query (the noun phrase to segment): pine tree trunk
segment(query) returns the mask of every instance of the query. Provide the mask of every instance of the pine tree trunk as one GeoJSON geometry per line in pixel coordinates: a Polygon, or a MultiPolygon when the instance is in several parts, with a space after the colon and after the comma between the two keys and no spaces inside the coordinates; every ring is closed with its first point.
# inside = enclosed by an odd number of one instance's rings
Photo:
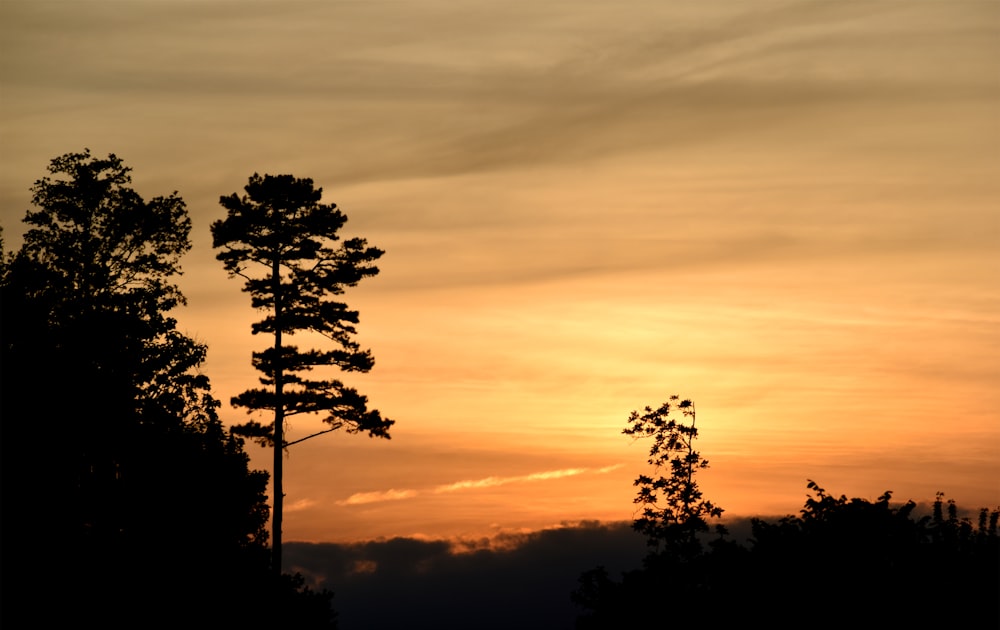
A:
{"type": "Polygon", "coordinates": [[[276,354],[274,371],[275,407],[273,438],[273,489],[272,534],[272,570],[278,577],[282,574],[282,536],[283,488],[283,421],[284,416],[283,399],[283,367],[281,357],[282,331],[281,324],[281,291],[280,264],[276,255],[272,267],[272,278],[275,306],[275,318],[274,347],[276,354]]]}

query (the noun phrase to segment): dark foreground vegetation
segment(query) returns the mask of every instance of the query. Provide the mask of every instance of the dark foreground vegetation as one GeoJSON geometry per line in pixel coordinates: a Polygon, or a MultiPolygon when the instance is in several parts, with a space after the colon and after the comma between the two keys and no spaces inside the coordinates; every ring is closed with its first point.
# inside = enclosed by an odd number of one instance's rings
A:
{"type": "MultiPolygon", "coordinates": [[[[300,575],[281,574],[280,550],[268,536],[267,473],[250,469],[242,438],[222,426],[207,377],[199,371],[207,348],[178,330],[170,312],[185,301],[175,283],[180,258],[190,247],[190,223],[183,200],[175,194],[145,201],[130,186],[129,170],[117,157],[95,158],[86,151],[55,158],[46,177],[36,182],[23,247],[0,258],[0,333],[4,627],[102,627],[334,628],[330,583],[310,590],[300,575]]],[[[749,542],[736,542],[721,526],[709,527],[723,509],[701,496],[695,474],[709,465],[693,447],[697,433],[693,403],[674,398],[660,407],[631,415],[625,434],[651,440],[650,474],[638,477],[636,530],[648,539],[650,553],[634,571],[608,563],[583,573],[572,596],[559,586],[558,611],[543,614],[546,586],[566,573],[553,569],[580,560],[570,579],[592,562],[594,547],[579,542],[597,529],[542,533],[509,550],[468,550],[459,556],[429,543],[395,541],[337,551],[338,578],[368,584],[371,615],[351,614],[360,627],[559,627],[572,625],[571,599],[579,608],[578,628],[624,628],[695,624],[706,628],[753,621],[771,627],[908,626],[917,627],[998,627],[998,511],[965,516],[941,495],[929,514],[918,514],[914,503],[894,504],[888,491],[875,501],[835,497],[810,481],[811,496],[800,515],[753,523],[749,542]],[[394,626],[368,623],[385,610],[393,611],[394,626]],[[579,555],[546,556],[557,543],[579,555]],[[501,573],[509,589],[494,589],[501,573]]],[[[324,412],[331,427],[385,438],[391,421],[368,409],[365,397],[335,381],[311,381],[298,374],[318,361],[363,373],[373,360],[349,339],[358,315],[326,297],[377,271],[371,264],[382,253],[356,239],[331,250],[313,232],[271,231],[280,199],[300,199],[288,211],[309,227],[339,225],[346,219],[330,205],[299,212],[320,198],[309,180],[264,177],[251,180],[247,199],[225,198],[241,213],[239,230],[220,222],[214,232],[231,272],[248,277],[248,293],[268,314],[254,329],[274,336],[273,347],[254,356],[265,387],[237,397],[242,407],[274,411],[273,423],[245,426],[243,435],[271,444],[280,458],[282,420],[288,414],[324,412]],[[281,343],[281,332],[326,327],[341,347],[331,352],[300,352],[281,343]],[[250,280],[242,262],[267,260],[271,271],[250,280]],[[237,237],[272,235],[247,245],[237,237]]]]}
{"type": "Polygon", "coordinates": [[[699,549],[685,556],[665,551],[649,553],[641,567],[614,578],[600,566],[583,574],[572,599],[585,611],[576,624],[579,629],[637,627],[667,618],[680,624],[707,620],[715,627],[754,622],[774,628],[829,628],[878,623],[885,627],[946,628],[959,624],[987,628],[998,627],[1000,554],[997,542],[997,512],[981,511],[976,523],[958,516],[954,502],[936,501],[933,515],[914,516],[915,504],[891,505],[888,491],[874,502],[859,498],[833,497],[812,483],[814,494],[800,514],[773,521],[753,520],[751,541],[741,544],[722,537],[712,537],[699,549]]]}
{"type": "Polygon", "coordinates": [[[626,572],[616,581],[602,566],[583,573],[572,599],[586,612],[577,621],[578,629],[649,627],[667,622],[718,627],[749,623],[786,628],[827,628],[883,624],[888,627],[955,627],[956,623],[996,628],[1000,619],[1000,553],[997,510],[980,509],[975,518],[960,517],[958,507],[939,494],[930,514],[916,515],[916,503],[892,504],[890,491],[873,500],[832,496],[811,480],[807,486],[811,493],[799,515],[773,520],[753,519],[750,540],[744,544],[729,539],[725,526],[709,527],[709,520],[721,517],[722,509],[703,498],[695,474],[709,464],[693,447],[698,434],[693,403],[674,397],[659,408],[632,413],[625,434],[652,440],[649,461],[655,476],[641,475],[635,482],[641,513],[633,528],[645,535],[651,550],[640,568],[626,572]]]}
{"type": "Polygon", "coordinates": [[[189,249],[190,222],[182,199],[175,194],[146,201],[130,188],[129,169],[114,155],[99,160],[86,152],[54,158],[49,169],[51,175],[36,182],[23,245],[14,255],[4,252],[0,274],[2,376],[3,626],[138,628],[197,622],[222,627],[332,628],[331,594],[304,589],[299,578],[272,572],[268,557],[266,473],[249,469],[241,438],[231,435],[220,422],[207,378],[198,371],[207,348],[179,331],[169,312],[185,301],[174,282],[180,256],[189,249]]]}

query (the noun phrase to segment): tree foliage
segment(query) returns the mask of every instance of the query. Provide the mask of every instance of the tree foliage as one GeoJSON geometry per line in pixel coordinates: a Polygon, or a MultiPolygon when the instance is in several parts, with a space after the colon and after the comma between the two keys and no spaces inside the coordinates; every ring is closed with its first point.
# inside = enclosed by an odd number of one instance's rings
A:
{"type": "MultiPolygon", "coordinates": [[[[252,334],[269,334],[276,340],[302,332],[315,332],[327,338],[334,347],[328,350],[305,350],[277,341],[268,348],[253,354],[253,365],[261,374],[262,388],[251,389],[234,398],[232,404],[252,410],[283,410],[283,417],[320,412],[332,427],[386,438],[393,421],[382,418],[378,411],[367,409],[367,398],[337,379],[309,378],[307,373],[324,365],[348,372],[368,372],[374,365],[373,356],[353,339],[360,316],[339,299],[346,289],[379,272],[374,263],[384,252],[368,245],[364,239],[354,238],[339,242],[338,232],[348,219],[334,204],[321,204],[322,189],[314,187],[311,179],[298,179],[288,175],[264,176],[252,175],[242,197],[234,193],[219,200],[228,213],[226,219],[212,223],[213,245],[222,250],[216,255],[230,273],[245,278],[244,290],[251,295],[251,305],[266,314],[252,326],[252,334]]],[[[251,434],[273,444],[273,426],[265,432],[251,434]]]]}
{"type": "MultiPolygon", "coordinates": [[[[9,282],[21,284],[19,312],[34,311],[38,318],[21,317],[21,325],[43,326],[59,343],[59,349],[87,362],[87,373],[100,373],[105,388],[128,390],[138,413],[142,406],[167,407],[192,422],[208,422],[216,403],[207,396],[208,380],[194,370],[205,358],[205,346],[180,333],[168,312],[185,302],[173,278],[180,274],[179,258],[190,249],[190,223],[183,200],[176,193],[146,201],[130,187],[130,169],[113,154],[102,160],[85,151],[56,157],[49,165],[50,176],[38,180],[32,188],[34,210],[27,211],[24,222],[30,226],[8,270],[9,282]]],[[[37,343],[37,338],[20,335],[14,345],[37,343]]]]}
{"type": "Polygon", "coordinates": [[[288,417],[300,414],[320,414],[331,430],[342,428],[351,433],[365,432],[374,437],[388,438],[391,421],[367,406],[367,398],[329,374],[313,378],[316,368],[348,372],[368,372],[375,359],[354,340],[359,315],[340,300],[346,289],[379,272],[374,264],[384,253],[360,238],[340,240],[338,233],[348,219],[335,204],[321,203],[322,189],[314,187],[312,180],[285,175],[252,175],[242,195],[221,196],[220,203],[227,211],[227,217],[212,224],[213,245],[220,250],[216,255],[230,274],[244,278],[244,291],[250,294],[252,306],[265,314],[252,328],[252,333],[271,335],[270,347],[252,354],[254,367],[261,373],[260,387],[247,390],[232,399],[232,405],[246,408],[248,412],[265,411],[272,413],[268,422],[252,420],[237,430],[274,448],[274,507],[272,519],[273,569],[280,572],[282,501],[282,451],[286,444],[283,425],[288,417]],[[332,348],[301,350],[286,339],[301,332],[323,336],[332,348]]]}
{"type": "Polygon", "coordinates": [[[695,476],[698,471],[708,468],[709,464],[693,447],[698,435],[694,402],[675,395],[656,409],[647,406],[641,414],[637,411],[632,411],[623,434],[652,440],[647,461],[653,470],[653,475],[640,475],[633,484],[639,488],[634,502],[641,506],[641,512],[634,522],[634,528],[646,536],[649,546],[676,554],[691,554],[700,551],[698,534],[709,530],[708,519],[720,517],[724,510],[704,498],[695,476]],[[671,412],[680,412],[681,418],[670,417],[671,412]]]}
{"type": "Polygon", "coordinates": [[[888,491],[873,500],[832,496],[812,480],[808,484],[809,494],[800,515],[751,520],[752,536],[745,545],[721,536],[704,546],[699,535],[708,531],[707,518],[721,516],[721,510],[703,497],[693,477],[708,464],[692,446],[697,436],[693,404],[673,396],[666,405],[631,414],[625,434],[653,439],[648,462],[656,472],[636,479],[639,491],[635,501],[644,509],[633,525],[654,547],[640,567],[615,579],[601,566],[582,573],[572,599],[584,611],[576,623],[580,629],[640,627],[689,624],[720,626],[752,624],[786,628],[883,624],[897,626],[927,627],[962,624],[994,626],[1000,621],[999,510],[980,509],[975,519],[961,514],[955,503],[939,494],[929,513],[920,515],[916,503],[894,504],[888,491]],[[683,412],[680,421],[667,417],[675,409],[683,412]]]}
{"type": "Polygon", "coordinates": [[[180,332],[170,311],[185,302],[175,280],[180,271],[180,258],[189,248],[190,223],[183,200],[175,193],[145,201],[131,186],[130,170],[115,154],[100,159],[85,151],[53,158],[48,175],[34,183],[23,246],[4,260],[0,282],[3,459],[5,615],[30,614],[41,625],[92,621],[106,627],[137,627],[152,621],[126,617],[122,601],[158,620],[188,620],[195,614],[218,623],[244,625],[276,611],[263,609],[249,615],[250,603],[279,587],[268,582],[266,547],[266,473],[250,470],[242,441],[223,428],[206,378],[198,369],[205,357],[205,346],[180,332]],[[56,607],[38,605],[55,577],[61,603],[56,607]]]}

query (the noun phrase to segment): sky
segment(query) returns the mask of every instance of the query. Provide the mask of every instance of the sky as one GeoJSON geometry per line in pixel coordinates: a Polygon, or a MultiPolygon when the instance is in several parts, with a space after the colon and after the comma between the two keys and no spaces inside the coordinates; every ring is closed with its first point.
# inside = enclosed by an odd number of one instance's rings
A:
{"type": "MultiPolygon", "coordinates": [[[[680,394],[697,405],[701,452],[712,464],[700,479],[706,496],[735,516],[796,513],[811,478],[834,494],[930,501],[939,490],[971,507],[1000,505],[1000,3],[993,0],[711,2],[333,1],[3,0],[0,4],[0,219],[7,248],[17,248],[32,186],[55,156],[89,147],[97,157],[113,152],[133,168],[133,185],[146,199],[179,191],[193,218],[192,245],[180,284],[190,303],[177,314],[181,329],[210,346],[205,371],[222,401],[257,383],[249,353],[267,344],[249,333],[257,314],[214,256],[208,226],[225,214],[217,199],[241,190],[253,172],[309,177],[350,217],[343,236],[360,236],[386,251],[378,274],[347,293],[346,301],[361,314],[358,340],[377,360],[372,372],[347,378],[395,425],[389,442],[336,432],[291,447],[285,464],[285,540],[308,543],[351,542],[402,536],[428,539],[509,535],[570,523],[632,519],[633,478],[646,471],[646,446],[621,434],[630,412],[680,394]]],[[[289,440],[321,430],[318,420],[294,419],[289,440]]],[[[270,453],[250,444],[254,466],[268,469],[270,453]]],[[[245,412],[225,405],[222,419],[241,423],[245,412]]]]}

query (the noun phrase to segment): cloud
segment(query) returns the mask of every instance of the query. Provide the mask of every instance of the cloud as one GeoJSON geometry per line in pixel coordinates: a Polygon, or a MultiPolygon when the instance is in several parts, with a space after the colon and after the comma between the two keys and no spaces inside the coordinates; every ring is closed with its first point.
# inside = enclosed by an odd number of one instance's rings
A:
{"type": "Polygon", "coordinates": [[[392,18],[364,3],[305,3],[290,11],[284,3],[258,3],[234,16],[225,2],[162,7],[151,4],[68,7],[69,13],[15,3],[6,16],[9,62],[3,79],[13,87],[6,106],[23,128],[45,105],[61,117],[66,102],[98,99],[113,128],[147,124],[150,109],[200,139],[199,125],[212,129],[214,143],[243,154],[244,126],[253,123],[261,158],[278,152],[270,145],[303,148],[336,136],[344,157],[329,156],[340,183],[502,170],[540,164],[571,163],[651,148],[705,142],[717,137],[783,125],[791,118],[812,120],[815,105],[880,99],[896,113],[898,102],[941,95],[940,80],[979,86],[991,78],[988,32],[973,9],[953,10],[955,47],[945,38],[931,46],[925,32],[934,15],[918,8],[874,8],[856,3],[808,3],[742,10],[704,8],[697,12],[645,3],[626,10],[589,2],[572,8],[527,9],[519,3],[478,3],[478,9],[463,11],[428,1],[399,6],[392,18]],[[288,58],[296,59],[298,71],[288,73],[288,58]],[[920,91],[892,92],[903,83],[920,91]],[[900,31],[900,22],[913,22],[910,31],[900,31]]]}
{"type": "Polygon", "coordinates": [[[435,487],[433,493],[445,493],[474,488],[495,487],[513,483],[537,481],[556,479],[582,474],[591,470],[586,468],[570,468],[564,469],[534,473],[527,475],[508,477],[491,477],[475,480],[465,480],[435,487]]]}
{"type": "Polygon", "coordinates": [[[496,487],[514,483],[520,483],[551,480],[591,473],[596,474],[604,474],[619,469],[624,465],[620,463],[596,469],[588,468],[570,468],[533,473],[525,475],[505,477],[492,476],[473,480],[463,480],[447,484],[442,484],[426,490],[405,489],[401,490],[391,489],[384,491],[378,491],[355,493],[346,499],[335,502],[338,506],[356,505],[413,498],[421,494],[440,494],[472,489],[496,487]]]}
{"type": "Polygon", "coordinates": [[[379,491],[356,493],[342,501],[337,501],[337,505],[357,505],[378,502],[398,500],[410,498],[417,495],[419,491],[413,490],[400,490],[391,489],[384,491],[379,491]]]}
{"type": "Polygon", "coordinates": [[[316,504],[315,500],[307,498],[303,498],[295,501],[283,507],[285,512],[293,512],[308,509],[316,504]]]}
{"type": "Polygon", "coordinates": [[[581,573],[602,564],[615,579],[622,571],[638,568],[647,549],[644,539],[626,523],[583,522],[527,533],[507,533],[494,539],[477,541],[398,538],[349,544],[287,542],[284,548],[286,567],[305,576],[312,587],[332,589],[335,593],[334,605],[342,627],[393,628],[418,626],[440,628],[571,628],[578,611],[569,599],[581,573]]]}
{"type": "MultiPolygon", "coordinates": [[[[345,544],[288,542],[284,547],[284,559],[288,572],[303,574],[311,587],[335,591],[334,605],[341,627],[378,629],[419,627],[446,630],[472,627],[485,629],[499,628],[545,629],[572,628],[581,610],[571,602],[570,594],[579,587],[580,574],[602,565],[612,580],[620,581],[622,573],[640,568],[649,548],[644,537],[633,530],[631,523],[583,521],[525,533],[503,533],[493,538],[479,540],[394,538],[345,544]]],[[[733,542],[745,545],[752,535],[752,520],[748,518],[724,519],[733,542]]],[[[930,505],[920,504],[915,514],[929,514],[930,505]]],[[[774,522],[781,516],[761,514],[762,519],[774,522]]]]}

